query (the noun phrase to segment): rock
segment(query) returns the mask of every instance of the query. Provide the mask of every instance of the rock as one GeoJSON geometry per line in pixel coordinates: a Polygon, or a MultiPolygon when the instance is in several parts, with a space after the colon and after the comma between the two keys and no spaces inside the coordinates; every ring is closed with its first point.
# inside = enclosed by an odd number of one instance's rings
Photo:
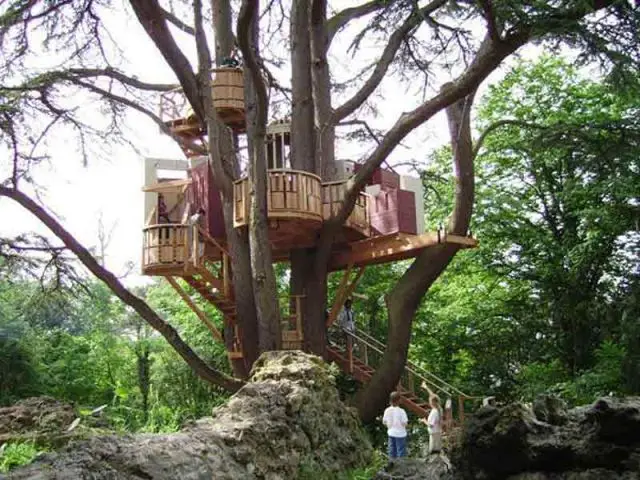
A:
{"type": "Polygon", "coordinates": [[[449,480],[453,479],[451,465],[448,459],[443,455],[432,455],[426,460],[422,459],[404,458],[397,459],[391,462],[381,471],[377,473],[373,480],[449,480]]]}
{"type": "Polygon", "coordinates": [[[0,445],[6,442],[30,440],[58,443],[57,440],[68,439],[67,430],[77,417],[76,413],[71,405],[46,396],[23,399],[12,406],[0,408],[0,445]]]}
{"type": "Polygon", "coordinates": [[[541,421],[554,425],[562,425],[566,423],[568,419],[567,414],[567,406],[565,402],[558,397],[551,395],[539,395],[535,400],[533,404],[533,411],[536,418],[541,421]]]}
{"type": "Polygon", "coordinates": [[[323,478],[330,478],[343,471],[365,465],[371,460],[372,448],[354,410],[340,403],[330,368],[319,358],[299,352],[270,352],[263,355],[256,363],[249,383],[233,396],[227,404],[214,410],[212,417],[198,420],[176,434],[156,435],[98,436],[82,442],[74,442],[60,452],[46,455],[29,466],[14,472],[11,478],[47,480],[54,479],[90,478],[97,480],[170,479],[196,480],[203,479],[259,479],[272,480],[297,478],[299,469],[303,465],[323,478]]]}
{"type": "Polygon", "coordinates": [[[640,398],[622,399],[602,398],[591,406],[565,411],[561,403],[547,398],[538,400],[532,410],[520,404],[512,404],[502,408],[484,407],[468,419],[459,445],[452,453],[452,459],[457,475],[465,479],[551,480],[626,479],[640,479],[640,398]]]}

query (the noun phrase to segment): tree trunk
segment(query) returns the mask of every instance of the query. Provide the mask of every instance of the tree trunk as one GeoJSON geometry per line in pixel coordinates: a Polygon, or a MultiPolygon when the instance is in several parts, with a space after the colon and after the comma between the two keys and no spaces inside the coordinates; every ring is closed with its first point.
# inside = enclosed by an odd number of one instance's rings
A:
{"type": "Polygon", "coordinates": [[[249,156],[250,211],[249,218],[249,236],[251,267],[253,276],[253,288],[257,313],[259,348],[261,352],[279,349],[281,343],[279,302],[271,249],[267,216],[267,173],[265,140],[268,103],[266,88],[262,79],[257,61],[258,49],[258,29],[256,12],[259,8],[259,1],[244,2],[238,20],[238,29],[239,45],[245,61],[245,99],[247,119],[247,132],[249,156]]]}
{"type": "Polygon", "coordinates": [[[329,45],[326,20],[327,10],[326,0],[313,0],[310,10],[311,75],[315,122],[315,171],[326,181],[333,180],[335,175],[335,127],[332,116],[330,75],[327,54],[329,45]]]}
{"type": "MultiPolygon", "coordinates": [[[[412,322],[420,302],[427,291],[449,264],[459,249],[459,245],[445,244],[423,250],[385,299],[389,315],[389,328],[385,353],[381,364],[371,380],[356,396],[356,403],[360,416],[365,422],[372,421],[388,401],[389,394],[396,388],[405,366],[411,335],[412,322]]],[[[473,153],[470,128],[470,111],[473,99],[473,94],[449,106],[447,110],[453,155],[454,177],[456,181],[454,207],[449,223],[448,232],[460,235],[467,235],[472,212],[474,195],[474,182],[473,153]]]]}
{"type": "Polygon", "coordinates": [[[0,196],[5,196],[10,198],[32,213],[59,238],[70,251],[74,253],[85,267],[100,280],[105,283],[116,296],[132,309],[153,328],[162,335],[198,376],[208,382],[219,386],[231,392],[236,391],[245,383],[228,376],[208,366],[182,339],[174,328],[155,313],[147,303],[126,289],[115,275],[102,267],[85,247],[80,244],[62,225],[25,194],[16,190],[0,186],[0,196]]]}
{"type": "MultiPolygon", "coordinates": [[[[234,373],[242,378],[247,377],[253,363],[259,355],[258,337],[258,325],[253,287],[248,231],[233,228],[233,214],[234,208],[231,182],[225,179],[236,180],[239,176],[240,170],[235,148],[236,140],[230,129],[221,124],[215,117],[215,112],[209,111],[209,129],[209,143],[210,159],[217,185],[222,194],[223,210],[227,242],[233,268],[232,279],[236,309],[236,320],[240,333],[240,340],[244,358],[231,360],[234,373]]],[[[224,58],[232,56],[235,40],[232,30],[232,13],[229,0],[212,0],[213,27],[215,32],[215,51],[216,61],[219,65],[224,58]]],[[[234,338],[234,325],[225,324],[225,342],[227,349],[231,350],[234,338]]],[[[210,89],[205,94],[210,105],[210,89]]]]}

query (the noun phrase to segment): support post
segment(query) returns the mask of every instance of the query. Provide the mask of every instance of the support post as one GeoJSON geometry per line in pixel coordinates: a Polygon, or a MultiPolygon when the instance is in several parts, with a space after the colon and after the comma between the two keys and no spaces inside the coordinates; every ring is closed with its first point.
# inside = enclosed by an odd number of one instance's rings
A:
{"type": "Polygon", "coordinates": [[[464,415],[464,397],[459,395],[458,400],[459,416],[459,420],[460,426],[464,425],[465,416],[464,415]]]}
{"type": "Polygon", "coordinates": [[[215,326],[199,308],[193,301],[180,285],[170,276],[165,277],[168,282],[197,316],[220,342],[224,342],[222,336],[219,330],[215,326]]]}

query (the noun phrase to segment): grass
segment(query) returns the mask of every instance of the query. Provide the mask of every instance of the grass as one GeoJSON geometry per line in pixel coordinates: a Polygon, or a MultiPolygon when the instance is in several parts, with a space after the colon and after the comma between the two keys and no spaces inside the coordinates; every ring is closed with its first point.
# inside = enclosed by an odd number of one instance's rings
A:
{"type": "Polygon", "coordinates": [[[11,443],[7,443],[0,446],[0,473],[5,473],[14,468],[31,463],[37,456],[46,451],[36,446],[34,442],[13,442],[11,443]]]}

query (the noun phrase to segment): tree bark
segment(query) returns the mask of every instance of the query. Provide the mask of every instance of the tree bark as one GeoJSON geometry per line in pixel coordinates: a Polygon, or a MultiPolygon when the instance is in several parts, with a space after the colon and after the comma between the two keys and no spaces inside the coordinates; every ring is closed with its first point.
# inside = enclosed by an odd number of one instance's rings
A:
{"type": "Polygon", "coordinates": [[[245,103],[247,107],[247,132],[250,160],[249,169],[250,197],[249,236],[251,266],[253,277],[253,288],[257,313],[259,348],[261,352],[279,349],[281,343],[279,302],[271,249],[267,216],[267,192],[266,137],[266,126],[268,103],[266,88],[261,76],[258,61],[258,32],[257,13],[259,1],[243,1],[238,20],[238,43],[245,61],[245,103]]]}
{"type": "Polygon", "coordinates": [[[56,220],[41,207],[25,194],[17,190],[0,186],[0,196],[5,196],[12,199],[34,215],[55,235],[61,240],[68,249],[74,253],[85,267],[100,280],[105,283],[116,296],[132,309],[153,328],[160,333],[193,370],[199,377],[208,382],[219,386],[231,392],[235,392],[245,383],[228,376],[208,366],[182,339],[174,328],[155,313],[148,304],[125,288],[115,275],[101,266],[86,248],[82,245],[56,220]]]}
{"type": "MultiPolygon", "coordinates": [[[[422,298],[448,265],[459,249],[459,245],[443,244],[423,251],[416,259],[385,299],[389,315],[389,328],[385,353],[380,366],[369,383],[356,395],[356,404],[363,422],[372,421],[388,401],[389,394],[394,390],[402,374],[406,362],[413,318],[422,298]]],[[[447,110],[453,155],[453,171],[456,183],[454,196],[455,200],[448,227],[450,234],[467,235],[473,207],[474,186],[473,152],[470,127],[470,111],[473,99],[473,93],[451,105],[447,110]]]]}
{"type": "Polygon", "coordinates": [[[312,0],[309,13],[310,19],[311,68],[312,89],[315,121],[315,171],[326,181],[333,180],[335,175],[335,125],[332,118],[331,93],[331,87],[329,65],[327,58],[327,53],[329,46],[326,17],[327,13],[327,7],[326,0],[312,0]]]}

